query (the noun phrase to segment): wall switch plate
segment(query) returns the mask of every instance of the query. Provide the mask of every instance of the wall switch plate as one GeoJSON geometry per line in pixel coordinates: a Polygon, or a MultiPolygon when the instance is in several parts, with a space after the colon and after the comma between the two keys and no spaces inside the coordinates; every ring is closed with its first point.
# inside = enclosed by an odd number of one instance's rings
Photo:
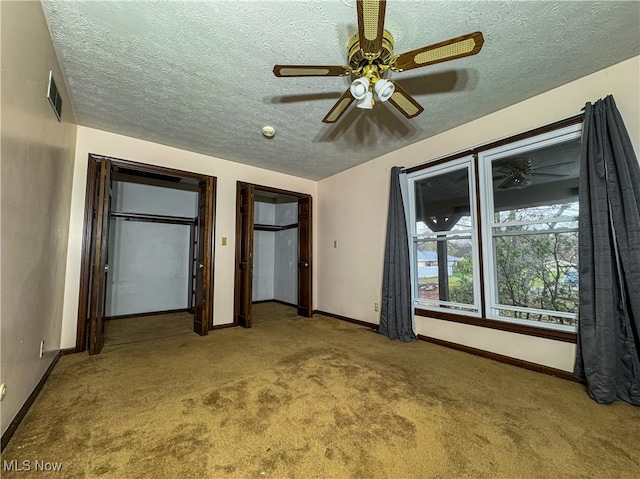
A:
{"type": "Polygon", "coordinates": [[[379,311],[379,303],[375,302],[377,303],[374,303],[374,311],[377,312],[379,311]]]}
{"type": "Polygon", "coordinates": [[[334,242],[333,247],[336,248],[337,248],[337,240],[334,240],[334,242]]]}
{"type": "Polygon", "coordinates": [[[222,237],[221,242],[222,246],[226,246],[227,244],[227,237],[222,237]]]}
{"type": "Polygon", "coordinates": [[[41,359],[43,356],[44,349],[44,345],[45,341],[43,339],[40,343],[40,347],[39,356],[41,359]]]}
{"type": "Polygon", "coordinates": [[[3,398],[4,399],[6,392],[6,385],[7,384],[3,383],[1,384],[0,385],[0,400],[1,402],[3,398]]]}

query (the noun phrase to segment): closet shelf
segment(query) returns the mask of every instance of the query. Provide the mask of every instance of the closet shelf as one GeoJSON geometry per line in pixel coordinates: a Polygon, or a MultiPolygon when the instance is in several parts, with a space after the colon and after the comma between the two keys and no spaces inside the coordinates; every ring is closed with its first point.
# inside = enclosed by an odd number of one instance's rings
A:
{"type": "Polygon", "coordinates": [[[133,221],[172,224],[187,225],[194,225],[196,222],[196,218],[183,217],[175,216],[159,215],[140,213],[138,213],[115,211],[110,212],[110,217],[122,219],[126,221],[133,221]]]}
{"type": "Polygon", "coordinates": [[[261,224],[254,224],[254,230],[263,231],[281,231],[295,228],[299,227],[298,226],[297,222],[293,224],[280,226],[261,224]]]}

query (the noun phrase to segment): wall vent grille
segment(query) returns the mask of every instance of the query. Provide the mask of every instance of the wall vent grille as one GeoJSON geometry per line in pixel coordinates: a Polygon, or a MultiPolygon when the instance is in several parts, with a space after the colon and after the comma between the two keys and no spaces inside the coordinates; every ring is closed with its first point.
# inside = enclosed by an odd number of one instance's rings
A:
{"type": "Polygon", "coordinates": [[[53,77],[53,73],[54,72],[50,71],[49,76],[49,84],[48,86],[47,97],[57,117],[58,121],[61,121],[62,100],[60,96],[53,77]]]}

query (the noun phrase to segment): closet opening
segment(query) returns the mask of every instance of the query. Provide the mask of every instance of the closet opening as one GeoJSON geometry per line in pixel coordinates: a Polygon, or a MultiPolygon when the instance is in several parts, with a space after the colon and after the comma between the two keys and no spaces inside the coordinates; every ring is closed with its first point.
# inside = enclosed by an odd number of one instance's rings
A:
{"type": "Polygon", "coordinates": [[[90,154],[88,172],[76,351],[89,350],[90,355],[99,353],[105,343],[130,342],[184,333],[190,331],[206,336],[213,323],[213,230],[215,187],[214,177],[111,158],[90,154]]]}
{"type": "Polygon", "coordinates": [[[311,195],[246,183],[238,181],[237,188],[236,262],[234,323],[247,328],[252,327],[254,310],[253,305],[260,304],[255,310],[266,312],[275,311],[279,314],[289,314],[312,317],[312,302],[311,279],[312,272],[311,195]],[[279,303],[278,308],[270,308],[266,303],[279,303]]]}

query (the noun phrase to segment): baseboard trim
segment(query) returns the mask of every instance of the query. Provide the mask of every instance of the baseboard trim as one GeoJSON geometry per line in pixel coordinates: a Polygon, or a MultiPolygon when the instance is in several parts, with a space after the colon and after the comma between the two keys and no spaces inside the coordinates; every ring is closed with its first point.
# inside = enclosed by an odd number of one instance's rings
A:
{"type": "MultiPolygon", "coordinates": [[[[464,345],[423,335],[416,335],[419,340],[482,357],[515,366],[556,377],[574,382],[583,383],[579,379],[575,378],[570,372],[519,359],[464,345]]],[[[314,310],[314,314],[319,314],[370,328],[377,331],[380,325],[363,321],[319,310],[314,310]]]]}
{"type": "Polygon", "coordinates": [[[541,373],[571,381],[581,383],[581,381],[575,378],[570,372],[511,357],[488,351],[440,339],[422,335],[417,335],[419,340],[456,350],[504,363],[541,373]]]}
{"type": "Polygon", "coordinates": [[[168,310],[149,312],[138,313],[121,315],[105,316],[104,320],[112,320],[125,319],[137,317],[142,317],[158,315],[167,314],[180,313],[185,312],[189,312],[188,308],[182,308],[180,309],[168,310]]]}
{"type": "Polygon", "coordinates": [[[48,368],[34,389],[7,428],[6,431],[2,434],[1,441],[1,451],[4,451],[6,447],[29,410],[33,404],[50,375],[62,354],[61,351],[58,351],[48,368]]]}
{"type": "Polygon", "coordinates": [[[352,318],[323,311],[318,310],[314,310],[314,314],[319,314],[337,319],[370,328],[377,331],[379,327],[379,324],[363,321],[352,318]]]}
{"type": "Polygon", "coordinates": [[[69,355],[71,354],[75,354],[82,351],[78,351],[77,348],[73,347],[72,348],[68,348],[60,350],[60,355],[63,356],[69,355]]]}

